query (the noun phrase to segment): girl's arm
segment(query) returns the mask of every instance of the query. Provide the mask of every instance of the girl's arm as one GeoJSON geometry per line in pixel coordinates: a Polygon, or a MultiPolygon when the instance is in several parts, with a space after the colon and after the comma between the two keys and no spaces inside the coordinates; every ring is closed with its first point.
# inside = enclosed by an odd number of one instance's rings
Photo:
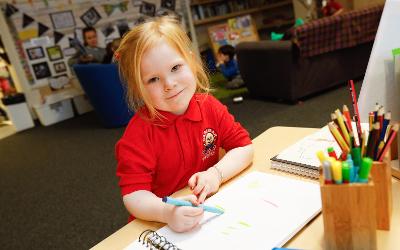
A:
{"type": "MultiPolygon", "coordinates": [[[[123,196],[123,202],[128,211],[137,218],[149,221],[154,221],[166,223],[175,231],[180,232],[184,232],[189,230],[198,225],[203,216],[203,209],[191,207],[178,207],[162,202],[162,199],[151,192],[146,190],[139,190],[123,196]]],[[[193,195],[181,197],[181,199],[190,200],[193,204],[197,198],[193,195]]]]}
{"type": "Polygon", "coordinates": [[[253,145],[251,144],[249,145],[235,148],[227,152],[225,155],[217,164],[205,171],[194,174],[189,180],[188,183],[189,187],[193,190],[193,194],[198,197],[196,204],[203,203],[205,199],[208,195],[216,192],[219,188],[222,183],[228,180],[236,175],[249,166],[252,161],[254,152],[253,145]]]}

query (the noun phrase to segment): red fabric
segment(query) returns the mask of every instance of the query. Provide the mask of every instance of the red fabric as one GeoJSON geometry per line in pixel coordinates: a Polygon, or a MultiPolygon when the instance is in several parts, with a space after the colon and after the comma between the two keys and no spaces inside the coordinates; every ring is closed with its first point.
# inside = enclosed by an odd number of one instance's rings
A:
{"type": "Polygon", "coordinates": [[[347,12],[340,15],[332,16],[318,19],[297,27],[291,29],[290,33],[292,40],[299,50],[301,57],[309,57],[340,49],[356,46],[360,44],[369,42],[374,40],[379,25],[380,19],[383,9],[383,5],[378,5],[373,7],[347,12]]]}
{"type": "Polygon", "coordinates": [[[145,119],[147,113],[144,109],[138,112],[129,123],[123,136],[116,144],[116,157],[118,162],[117,173],[122,196],[138,190],[149,190],[159,197],[170,195],[186,186],[189,179],[194,173],[205,170],[217,163],[219,154],[219,148],[227,150],[251,144],[248,132],[238,123],[234,121],[234,117],[228,112],[227,108],[212,96],[203,94],[196,94],[192,99],[185,114],[179,116],[166,112],[160,112],[167,119],[163,121],[159,120],[152,122],[145,119]],[[215,138],[214,142],[205,147],[206,133],[212,134],[211,138],[215,138]]]}
{"type": "Polygon", "coordinates": [[[8,80],[5,78],[0,78],[0,89],[5,95],[9,93],[12,89],[10,84],[8,80]]]}
{"type": "Polygon", "coordinates": [[[328,1],[326,5],[322,10],[324,14],[324,15],[328,16],[332,15],[337,11],[343,8],[343,6],[339,3],[335,1],[328,1]]]}

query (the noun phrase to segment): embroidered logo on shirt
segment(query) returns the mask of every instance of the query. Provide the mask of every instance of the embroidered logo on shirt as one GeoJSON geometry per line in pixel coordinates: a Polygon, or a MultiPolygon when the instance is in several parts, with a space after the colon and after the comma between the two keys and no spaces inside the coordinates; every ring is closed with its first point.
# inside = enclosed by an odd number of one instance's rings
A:
{"type": "Polygon", "coordinates": [[[203,132],[203,155],[202,159],[204,160],[215,154],[216,147],[217,133],[211,128],[206,128],[203,132]]]}

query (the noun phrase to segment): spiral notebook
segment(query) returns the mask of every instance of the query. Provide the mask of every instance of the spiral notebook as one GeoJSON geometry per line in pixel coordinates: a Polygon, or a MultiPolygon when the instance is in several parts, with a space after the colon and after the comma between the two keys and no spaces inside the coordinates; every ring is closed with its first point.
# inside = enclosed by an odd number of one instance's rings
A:
{"type": "Polygon", "coordinates": [[[334,147],[336,154],[340,155],[341,151],[335,140],[331,134],[327,126],[310,135],[305,137],[289,147],[277,155],[271,158],[271,169],[273,169],[307,177],[315,179],[319,179],[319,169],[320,163],[315,153],[320,150],[325,150],[329,147],[334,147]]]}
{"type": "Polygon", "coordinates": [[[205,204],[221,207],[225,210],[224,214],[218,216],[206,212],[203,220],[198,227],[189,232],[183,233],[174,232],[166,226],[156,232],[149,230],[144,231],[139,239],[125,249],[149,249],[153,247],[157,249],[191,249],[195,250],[206,249],[269,249],[282,246],[321,211],[320,189],[318,184],[260,172],[252,172],[239,179],[207,200],[205,204]]]}

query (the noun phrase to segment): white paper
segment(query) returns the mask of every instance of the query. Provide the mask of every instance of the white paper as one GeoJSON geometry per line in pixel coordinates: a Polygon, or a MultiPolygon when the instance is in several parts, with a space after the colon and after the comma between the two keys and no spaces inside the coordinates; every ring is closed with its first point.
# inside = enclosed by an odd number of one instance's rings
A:
{"type": "MultiPolygon", "coordinates": [[[[322,150],[327,156],[327,147],[334,147],[337,156],[340,157],[342,152],[339,146],[329,130],[327,125],[316,132],[310,135],[305,137],[299,141],[292,145],[287,148],[278,154],[277,158],[282,160],[305,164],[316,167],[318,167],[321,165],[315,153],[322,150]]],[[[362,131],[368,131],[369,123],[361,123],[361,127],[362,131]]],[[[352,127],[353,131],[357,131],[355,122],[352,122],[352,127]]]]}
{"type": "Polygon", "coordinates": [[[391,111],[392,115],[392,121],[400,121],[400,103],[399,92],[400,86],[396,85],[394,79],[394,73],[392,49],[400,47],[400,34],[399,30],[400,20],[399,16],[400,4],[400,0],[386,0],[384,9],[381,18],[378,30],[375,39],[364,79],[359,98],[358,103],[361,121],[368,122],[368,113],[373,110],[377,102],[385,107],[385,111],[391,111]]]}
{"type": "MultiPolygon", "coordinates": [[[[308,222],[321,211],[320,189],[318,184],[260,172],[252,172],[238,180],[206,201],[206,204],[221,207],[226,211],[220,216],[207,212],[200,226],[189,232],[183,233],[175,233],[166,226],[156,232],[164,237],[181,249],[269,249],[282,246],[308,222]]],[[[139,242],[134,242],[126,249],[134,249],[139,246],[139,242]]]]}
{"type": "Polygon", "coordinates": [[[327,126],[317,131],[317,132],[305,137],[299,141],[282,151],[277,157],[279,159],[308,165],[318,167],[321,165],[316,155],[316,152],[322,150],[323,150],[325,153],[328,147],[334,147],[336,153],[339,158],[341,151],[339,146],[332,135],[327,126]]]}

